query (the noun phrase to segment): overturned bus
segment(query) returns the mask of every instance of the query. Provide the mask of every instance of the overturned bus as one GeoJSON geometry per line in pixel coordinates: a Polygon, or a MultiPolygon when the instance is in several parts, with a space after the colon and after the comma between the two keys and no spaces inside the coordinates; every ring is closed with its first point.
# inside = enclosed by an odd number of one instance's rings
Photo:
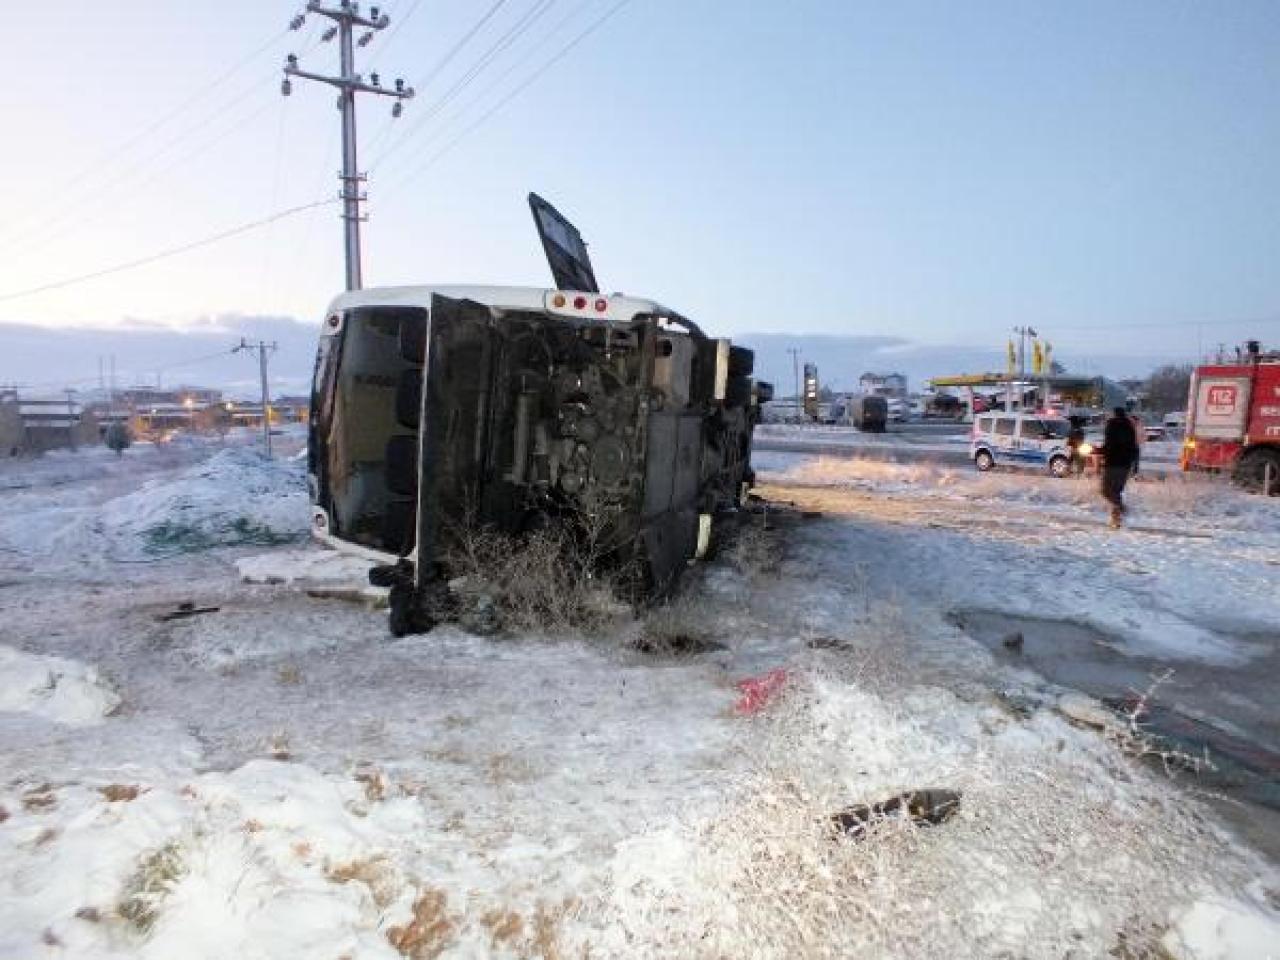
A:
{"type": "Polygon", "coordinates": [[[377,561],[370,578],[391,588],[391,630],[398,635],[430,628],[435,608],[426,602],[448,579],[449,540],[463,520],[516,537],[550,523],[596,523],[611,561],[638,565],[648,591],[665,589],[688,562],[706,553],[721,518],[739,508],[753,477],[750,462],[752,430],[772,388],[752,379],[753,353],[705,335],[693,322],[652,300],[598,291],[578,232],[537,197],[530,197],[558,287],[412,286],[351,291],[336,298],[325,315],[316,362],[309,453],[313,532],[323,541],[377,561]]]}

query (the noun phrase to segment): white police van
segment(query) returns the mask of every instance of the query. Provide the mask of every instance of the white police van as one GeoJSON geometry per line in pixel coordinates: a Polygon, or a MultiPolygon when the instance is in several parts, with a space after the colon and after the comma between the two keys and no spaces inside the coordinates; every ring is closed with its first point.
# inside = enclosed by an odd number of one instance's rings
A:
{"type": "Polygon", "coordinates": [[[1037,414],[989,412],[975,416],[970,445],[970,456],[978,470],[986,472],[998,465],[1038,467],[1046,469],[1053,477],[1066,477],[1070,471],[1071,455],[1066,443],[1070,425],[1066,420],[1037,414]]]}

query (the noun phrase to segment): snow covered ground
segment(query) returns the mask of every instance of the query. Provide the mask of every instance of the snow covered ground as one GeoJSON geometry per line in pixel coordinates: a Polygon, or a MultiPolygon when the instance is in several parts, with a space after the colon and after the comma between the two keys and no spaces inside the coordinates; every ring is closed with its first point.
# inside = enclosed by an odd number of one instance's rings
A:
{"type": "Polygon", "coordinates": [[[1127,650],[1226,667],[1248,663],[1280,625],[1280,515],[1272,504],[1219,491],[1134,490],[1137,531],[1108,534],[1088,491],[1035,478],[980,478],[943,469],[776,456],[763,465],[775,493],[823,508],[822,520],[791,519],[690,578],[685,598],[665,616],[710,641],[700,655],[654,656],[633,649],[647,624],[631,619],[593,636],[476,637],[454,627],[396,641],[359,589],[359,568],[306,544],[305,480],[298,462],[214,447],[0,467],[0,946],[0,957],[849,957],[1273,956],[1280,939],[1277,874],[1179,783],[1133,759],[1101,732],[1068,723],[1043,679],[999,659],[947,618],[960,605],[1051,615],[1080,611],[1127,650]],[[832,813],[920,787],[961,791],[957,815],[935,828],[888,820],[861,840],[833,834],[832,813]],[[739,682],[783,668],[781,693],[757,712],[741,709],[739,682]],[[213,611],[167,620],[184,602],[213,611]]]}

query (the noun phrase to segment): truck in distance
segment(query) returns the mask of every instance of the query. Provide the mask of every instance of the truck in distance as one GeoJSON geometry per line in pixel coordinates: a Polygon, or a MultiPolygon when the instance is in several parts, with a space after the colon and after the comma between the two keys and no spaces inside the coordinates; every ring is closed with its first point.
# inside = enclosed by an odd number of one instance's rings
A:
{"type": "Polygon", "coordinates": [[[1222,362],[1200,365],[1194,371],[1190,388],[1181,458],[1182,469],[1230,472],[1235,482],[1247,489],[1260,492],[1280,493],[1280,351],[1263,352],[1259,341],[1249,341],[1233,363],[1222,362]]]}

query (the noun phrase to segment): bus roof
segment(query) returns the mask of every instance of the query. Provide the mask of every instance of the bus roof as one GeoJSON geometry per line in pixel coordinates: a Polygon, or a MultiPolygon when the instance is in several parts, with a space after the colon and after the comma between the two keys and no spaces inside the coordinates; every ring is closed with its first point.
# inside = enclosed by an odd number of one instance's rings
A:
{"type": "Polygon", "coordinates": [[[442,284],[367,288],[340,294],[330,303],[329,312],[333,313],[364,306],[414,306],[429,307],[433,295],[462,300],[469,300],[500,310],[515,310],[545,312],[568,317],[593,318],[618,322],[628,321],[637,314],[655,314],[688,323],[680,314],[655,301],[617,293],[609,294],[531,287],[442,284]],[[563,306],[556,306],[554,299],[558,293],[564,297],[563,306]],[[598,300],[605,301],[605,310],[596,309],[598,300]],[[575,307],[575,301],[586,303],[582,308],[575,307]]]}

